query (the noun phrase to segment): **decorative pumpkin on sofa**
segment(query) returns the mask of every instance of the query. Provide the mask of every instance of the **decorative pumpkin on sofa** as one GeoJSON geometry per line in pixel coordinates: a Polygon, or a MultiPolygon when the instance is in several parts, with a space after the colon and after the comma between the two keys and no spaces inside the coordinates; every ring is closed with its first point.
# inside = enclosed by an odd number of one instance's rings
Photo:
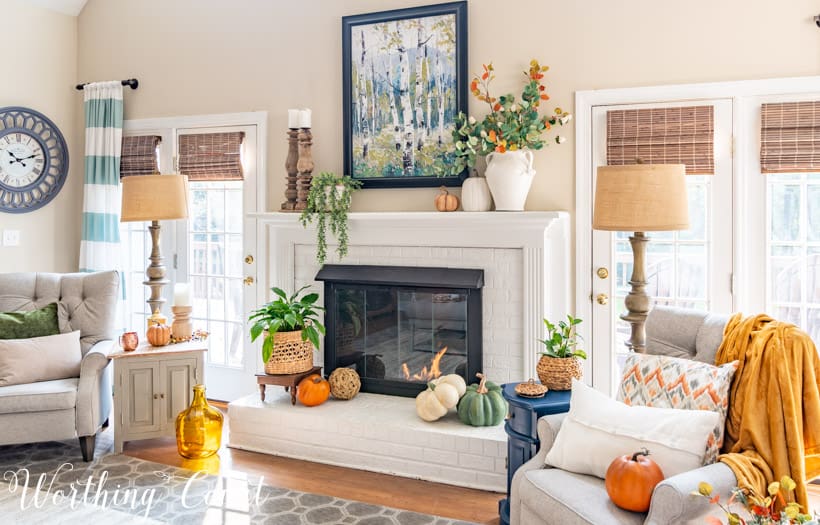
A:
{"type": "Polygon", "coordinates": [[[164,324],[153,324],[147,328],[146,337],[149,343],[153,346],[164,346],[169,344],[171,336],[171,327],[164,324]]]}
{"type": "Polygon", "coordinates": [[[443,381],[438,383],[432,381],[428,383],[428,389],[420,393],[416,398],[416,408],[418,416],[425,421],[431,422],[439,419],[445,415],[449,410],[457,405],[459,401],[459,392],[456,386],[443,381]]]}
{"type": "Polygon", "coordinates": [[[480,380],[480,384],[470,384],[458,405],[458,414],[461,421],[466,424],[474,426],[494,426],[499,424],[507,414],[507,402],[503,399],[501,387],[487,380],[481,372],[477,376],[480,380]]]}
{"type": "Polygon", "coordinates": [[[313,374],[299,381],[297,389],[297,399],[304,405],[310,407],[319,405],[325,402],[329,398],[330,392],[330,384],[320,374],[313,374]]]}
{"type": "Polygon", "coordinates": [[[656,485],[664,480],[664,475],[657,463],[650,459],[648,450],[645,448],[631,455],[620,456],[613,461],[608,468],[605,477],[605,488],[610,498],[618,507],[635,512],[646,512],[649,508],[653,491],[656,485]]]}

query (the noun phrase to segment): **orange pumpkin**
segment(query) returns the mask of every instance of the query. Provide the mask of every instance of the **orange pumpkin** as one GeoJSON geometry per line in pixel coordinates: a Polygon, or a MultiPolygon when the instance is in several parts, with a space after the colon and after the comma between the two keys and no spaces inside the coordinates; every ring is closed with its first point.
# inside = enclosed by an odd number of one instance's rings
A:
{"type": "Polygon", "coordinates": [[[171,336],[171,328],[164,324],[153,324],[147,329],[146,336],[149,343],[153,346],[164,346],[169,344],[171,336]]]}
{"type": "Polygon", "coordinates": [[[328,382],[318,374],[313,374],[303,379],[298,383],[297,394],[297,398],[303,404],[310,407],[319,405],[325,402],[328,398],[330,394],[330,386],[328,382]]]}
{"type": "Polygon", "coordinates": [[[435,201],[436,209],[441,212],[451,212],[456,210],[459,205],[459,201],[458,197],[449,193],[445,186],[440,186],[440,194],[436,196],[435,201]]]}
{"type": "Polygon", "coordinates": [[[608,467],[605,478],[605,488],[610,498],[618,507],[635,512],[645,512],[649,509],[652,493],[656,485],[665,479],[663,473],[659,466],[652,460],[648,458],[650,452],[645,448],[629,456],[625,455],[617,458],[608,467]]]}

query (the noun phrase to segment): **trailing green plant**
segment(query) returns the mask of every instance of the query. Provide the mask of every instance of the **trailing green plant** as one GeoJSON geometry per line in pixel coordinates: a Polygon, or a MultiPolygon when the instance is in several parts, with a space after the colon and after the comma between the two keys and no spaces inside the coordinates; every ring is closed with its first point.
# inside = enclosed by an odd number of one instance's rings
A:
{"type": "Polygon", "coordinates": [[[584,351],[577,348],[578,341],[582,337],[576,333],[575,327],[583,321],[570,315],[567,315],[567,321],[560,321],[555,325],[545,318],[543,321],[547,331],[547,337],[543,340],[539,340],[544,344],[545,350],[540,355],[556,358],[562,358],[575,357],[586,359],[587,355],[584,351]]]}
{"type": "Polygon", "coordinates": [[[277,287],[270,288],[277,297],[251,313],[249,320],[252,324],[250,330],[251,338],[254,342],[265,330],[269,333],[263,342],[262,352],[263,362],[267,363],[272,353],[274,336],[277,332],[296,331],[301,331],[301,336],[303,341],[309,340],[315,347],[319,348],[320,336],[325,334],[325,328],[320,320],[320,313],[324,308],[315,304],[320,296],[316,293],[310,293],[299,296],[309,286],[304,286],[289,296],[281,289],[277,287]]]}
{"type": "Polygon", "coordinates": [[[321,265],[325,262],[327,255],[327,240],[328,232],[335,237],[338,243],[336,251],[340,259],[346,257],[348,250],[348,214],[350,210],[352,193],[361,186],[361,181],[355,180],[348,176],[339,176],[331,172],[323,172],[313,177],[307,198],[306,207],[299,218],[304,228],[315,221],[317,244],[317,260],[321,265]]]}

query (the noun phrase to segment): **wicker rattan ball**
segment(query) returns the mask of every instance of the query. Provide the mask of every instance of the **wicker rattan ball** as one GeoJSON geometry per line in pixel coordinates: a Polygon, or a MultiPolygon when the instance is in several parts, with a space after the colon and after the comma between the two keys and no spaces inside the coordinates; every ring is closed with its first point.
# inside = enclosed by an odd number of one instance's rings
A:
{"type": "Polygon", "coordinates": [[[351,399],[357,395],[361,386],[361,381],[359,375],[355,370],[348,368],[336,368],[330,375],[328,379],[330,385],[331,393],[335,399],[346,400],[351,399]]]}

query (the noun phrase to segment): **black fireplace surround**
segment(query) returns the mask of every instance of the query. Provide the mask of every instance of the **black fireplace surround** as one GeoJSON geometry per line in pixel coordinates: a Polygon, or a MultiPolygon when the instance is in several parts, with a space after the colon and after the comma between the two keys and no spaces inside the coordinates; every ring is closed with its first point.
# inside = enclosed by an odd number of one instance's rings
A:
{"type": "Polygon", "coordinates": [[[324,265],[315,279],[324,282],[325,321],[324,372],[328,377],[337,367],[348,367],[356,370],[361,378],[363,392],[413,397],[426,388],[427,382],[438,375],[459,374],[469,383],[482,368],[482,290],[485,273],[480,269],[470,269],[353,265],[324,265]]]}

